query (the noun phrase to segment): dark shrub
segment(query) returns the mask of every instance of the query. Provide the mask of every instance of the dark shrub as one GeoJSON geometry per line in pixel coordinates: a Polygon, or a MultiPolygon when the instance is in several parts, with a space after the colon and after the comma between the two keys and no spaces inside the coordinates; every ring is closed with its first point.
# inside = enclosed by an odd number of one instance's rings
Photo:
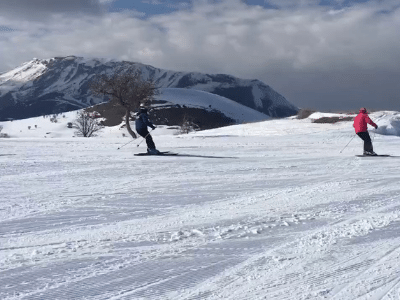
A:
{"type": "Polygon", "coordinates": [[[312,114],[316,111],[315,110],[309,109],[301,109],[298,111],[297,118],[298,119],[303,119],[307,118],[312,114]]]}
{"type": "Polygon", "coordinates": [[[318,119],[317,119],[312,122],[315,123],[335,123],[343,121],[349,121],[353,120],[353,117],[323,117],[318,119]]]}

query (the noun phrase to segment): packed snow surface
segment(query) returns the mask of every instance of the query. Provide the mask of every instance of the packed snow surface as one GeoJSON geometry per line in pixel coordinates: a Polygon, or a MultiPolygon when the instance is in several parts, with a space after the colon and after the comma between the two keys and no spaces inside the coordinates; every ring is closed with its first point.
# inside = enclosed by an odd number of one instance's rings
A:
{"type": "MultiPolygon", "coordinates": [[[[371,131],[375,151],[392,157],[356,157],[362,150],[362,141],[354,133],[352,122],[317,124],[291,118],[239,125],[182,135],[167,127],[154,130],[154,140],[159,149],[177,152],[182,156],[136,156],[132,154],[145,151],[145,145],[124,137],[119,127],[109,128],[93,138],[72,137],[74,131],[65,126],[72,113],[52,124],[47,117],[0,123],[11,137],[0,140],[0,299],[154,299],[158,300],[201,299],[296,299],[400,299],[400,137],[371,131]]],[[[371,114],[381,128],[398,128],[396,111],[371,114]]]]}

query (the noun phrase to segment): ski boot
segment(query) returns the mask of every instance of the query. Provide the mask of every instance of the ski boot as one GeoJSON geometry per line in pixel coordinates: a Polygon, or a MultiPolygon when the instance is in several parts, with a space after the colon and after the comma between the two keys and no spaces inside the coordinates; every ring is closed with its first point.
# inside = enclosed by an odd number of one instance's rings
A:
{"type": "Polygon", "coordinates": [[[149,149],[148,147],[147,152],[149,154],[154,155],[158,155],[161,153],[156,149],[149,149]]]}
{"type": "Polygon", "coordinates": [[[373,151],[364,151],[363,155],[370,156],[377,156],[377,154],[373,151]]]}

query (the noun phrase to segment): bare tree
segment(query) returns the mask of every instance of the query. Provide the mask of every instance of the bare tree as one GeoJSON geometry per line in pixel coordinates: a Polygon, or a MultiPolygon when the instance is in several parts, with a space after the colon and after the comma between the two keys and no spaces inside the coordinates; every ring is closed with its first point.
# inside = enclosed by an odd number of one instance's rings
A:
{"type": "Polygon", "coordinates": [[[3,128],[4,127],[0,125],[0,138],[7,138],[10,136],[6,133],[1,133],[1,132],[3,128]]]}
{"type": "Polygon", "coordinates": [[[180,133],[184,134],[188,134],[190,132],[194,131],[199,130],[199,126],[189,117],[185,114],[183,117],[182,124],[181,123],[180,133]]]}
{"type": "Polygon", "coordinates": [[[92,82],[90,88],[93,94],[100,96],[106,96],[110,97],[110,101],[125,108],[126,111],[125,116],[125,122],[128,131],[133,138],[137,138],[135,133],[131,128],[129,122],[131,117],[131,113],[137,110],[141,103],[149,102],[153,100],[155,95],[158,94],[158,89],[155,84],[151,79],[143,80],[139,69],[137,69],[129,73],[116,73],[110,76],[104,75],[96,77],[92,82]]]}
{"type": "Polygon", "coordinates": [[[93,136],[94,133],[102,129],[104,126],[102,125],[89,114],[88,112],[84,111],[79,111],[76,119],[73,123],[73,127],[77,129],[76,133],[78,136],[89,137],[93,136]]]}

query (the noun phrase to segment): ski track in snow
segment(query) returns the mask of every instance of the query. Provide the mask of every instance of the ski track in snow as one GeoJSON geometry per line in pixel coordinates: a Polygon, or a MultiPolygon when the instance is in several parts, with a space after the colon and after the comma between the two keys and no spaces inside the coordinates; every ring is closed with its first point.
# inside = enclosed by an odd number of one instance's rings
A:
{"type": "MultiPolygon", "coordinates": [[[[0,299],[261,299],[400,299],[400,176],[398,172],[400,160],[395,157],[372,160],[353,157],[362,147],[360,142],[353,142],[342,154],[338,153],[348,141],[350,134],[346,128],[328,133],[307,131],[296,134],[242,136],[224,127],[219,137],[212,131],[183,136],[155,136],[159,148],[195,156],[191,157],[134,157],[133,153],[143,151],[133,146],[116,151],[121,144],[115,140],[95,139],[1,139],[1,153],[0,160],[1,199],[0,204],[0,299]]],[[[398,155],[400,139],[378,135],[374,140],[375,149],[384,148],[387,153],[398,155]]]]}

